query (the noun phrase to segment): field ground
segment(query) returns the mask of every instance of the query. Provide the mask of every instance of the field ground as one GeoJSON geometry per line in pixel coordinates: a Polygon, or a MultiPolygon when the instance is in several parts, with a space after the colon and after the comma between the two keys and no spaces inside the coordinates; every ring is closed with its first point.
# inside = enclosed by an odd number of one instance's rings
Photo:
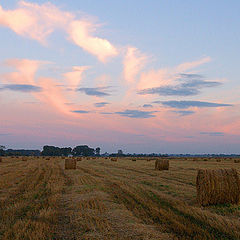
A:
{"type": "Polygon", "coordinates": [[[41,158],[28,158],[27,162],[19,158],[4,158],[0,165],[0,239],[27,240],[62,239],[70,240],[79,239],[134,239],[138,240],[147,239],[240,239],[240,205],[223,205],[207,207],[199,207],[196,201],[196,179],[197,169],[202,168],[212,169],[221,168],[236,168],[240,174],[240,163],[234,163],[233,159],[224,159],[220,162],[216,162],[216,159],[170,159],[170,171],[154,171],[154,161],[122,159],[115,162],[102,158],[79,161],[76,170],[64,170],[64,158],[53,158],[49,160],[41,158]]]}

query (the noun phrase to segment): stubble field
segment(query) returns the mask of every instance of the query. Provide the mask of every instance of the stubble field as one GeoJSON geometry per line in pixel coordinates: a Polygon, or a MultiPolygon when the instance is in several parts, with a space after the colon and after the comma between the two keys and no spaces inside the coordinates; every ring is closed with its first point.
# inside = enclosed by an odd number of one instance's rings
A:
{"type": "Polygon", "coordinates": [[[48,161],[44,158],[28,157],[26,161],[22,161],[22,158],[16,158],[4,157],[0,163],[0,239],[4,240],[9,239],[19,240],[70,239],[125,239],[165,239],[240,239],[240,206],[229,204],[207,207],[200,207],[196,200],[196,177],[198,169],[236,168],[240,174],[240,163],[236,163],[230,158],[225,158],[218,162],[214,159],[195,159],[189,158],[169,159],[171,168],[167,171],[154,171],[154,160],[138,159],[134,162],[130,159],[119,159],[115,162],[103,158],[87,159],[77,162],[77,170],[64,170],[64,158],[52,158],[48,161]]]}

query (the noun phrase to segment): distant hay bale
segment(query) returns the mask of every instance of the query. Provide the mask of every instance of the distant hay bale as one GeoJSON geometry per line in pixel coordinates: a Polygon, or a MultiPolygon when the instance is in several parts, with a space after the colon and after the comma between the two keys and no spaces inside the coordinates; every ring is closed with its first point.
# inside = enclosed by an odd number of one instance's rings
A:
{"type": "Polygon", "coordinates": [[[117,158],[111,158],[111,161],[116,162],[117,162],[117,158]]]}
{"type": "Polygon", "coordinates": [[[196,181],[197,195],[197,199],[200,205],[204,206],[211,205],[229,203],[238,204],[240,197],[240,183],[238,175],[236,169],[227,169],[207,170],[199,169],[198,172],[196,181]]]}
{"type": "Polygon", "coordinates": [[[132,159],[132,161],[136,161],[136,159],[132,159]]]}
{"type": "Polygon", "coordinates": [[[83,158],[79,157],[75,159],[78,161],[82,161],[82,159],[83,158]]]}
{"type": "Polygon", "coordinates": [[[235,163],[240,163],[240,160],[239,159],[235,159],[234,162],[235,163]]]}
{"type": "Polygon", "coordinates": [[[27,161],[27,157],[22,157],[22,161],[27,161]]]}
{"type": "Polygon", "coordinates": [[[2,162],[2,158],[0,156],[0,162],[2,162]]]}
{"type": "Polygon", "coordinates": [[[155,162],[155,170],[169,170],[169,160],[161,159],[157,159],[155,162]]]}
{"type": "Polygon", "coordinates": [[[76,169],[77,160],[76,159],[72,159],[68,158],[69,159],[65,159],[65,169],[76,169]]]}
{"type": "Polygon", "coordinates": [[[221,162],[221,159],[216,159],[216,162],[221,162]]]}
{"type": "Polygon", "coordinates": [[[147,159],[146,161],[151,161],[151,159],[147,159]]]}

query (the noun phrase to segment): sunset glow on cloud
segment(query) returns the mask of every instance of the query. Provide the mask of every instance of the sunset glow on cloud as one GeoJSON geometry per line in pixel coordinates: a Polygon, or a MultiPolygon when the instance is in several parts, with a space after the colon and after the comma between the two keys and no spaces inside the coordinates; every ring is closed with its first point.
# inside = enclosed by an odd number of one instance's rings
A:
{"type": "MultiPolygon", "coordinates": [[[[101,146],[103,150],[112,151],[117,148],[132,152],[151,152],[155,151],[166,152],[222,152],[237,152],[237,145],[240,140],[240,104],[237,94],[231,94],[232,89],[239,89],[238,72],[235,64],[236,52],[233,47],[226,48],[221,43],[221,32],[216,30],[215,47],[202,38],[202,42],[193,37],[194,33],[188,22],[185,32],[174,31],[175,39],[169,40],[172,32],[167,22],[169,16],[164,13],[164,6],[158,3],[153,4],[162,14],[155,12],[153,16],[146,16],[146,22],[138,16],[127,14],[126,19],[120,1],[118,11],[113,6],[113,2],[109,6],[109,12],[104,15],[101,7],[108,2],[97,3],[94,9],[86,3],[60,1],[59,5],[52,1],[12,1],[0,3],[0,32],[2,39],[0,47],[2,54],[0,58],[0,102],[2,110],[0,121],[0,144],[16,147],[40,148],[42,144],[57,144],[65,146],[84,143],[95,146],[101,146]],[[166,28],[157,26],[154,22],[154,16],[160,19],[166,22],[166,28]],[[222,148],[226,142],[233,144],[231,148],[222,148]],[[26,135],[26,143],[22,143],[22,137],[26,135]],[[138,24],[143,27],[138,33],[138,24]],[[152,31],[155,25],[156,32],[152,31]]],[[[169,24],[182,22],[182,16],[179,12],[169,24]]],[[[205,31],[200,25],[198,31],[205,31]]],[[[206,31],[206,38],[212,39],[206,31]]],[[[145,5],[134,0],[135,4],[145,5]]],[[[194,21],[199,20],[194,16],[194,21]]]]}

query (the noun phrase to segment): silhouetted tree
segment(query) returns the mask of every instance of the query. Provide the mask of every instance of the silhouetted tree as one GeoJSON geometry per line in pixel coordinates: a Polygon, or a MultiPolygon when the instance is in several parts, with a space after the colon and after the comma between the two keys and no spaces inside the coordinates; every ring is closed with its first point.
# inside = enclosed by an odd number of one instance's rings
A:
{"type": "Polygon", "coordinates": [[[94,155],[95,151],[93,148],[90,148],[86,145],[82,145],[80,146],[76,146],[73,150],[72,152],[74,156],[90,156],[94,155]]]}
{"type": "Polygon", "coordinates": [[[100,147],[97,147],[95,151],[96,155],[99,156],[100,156],[100,147]]]}

